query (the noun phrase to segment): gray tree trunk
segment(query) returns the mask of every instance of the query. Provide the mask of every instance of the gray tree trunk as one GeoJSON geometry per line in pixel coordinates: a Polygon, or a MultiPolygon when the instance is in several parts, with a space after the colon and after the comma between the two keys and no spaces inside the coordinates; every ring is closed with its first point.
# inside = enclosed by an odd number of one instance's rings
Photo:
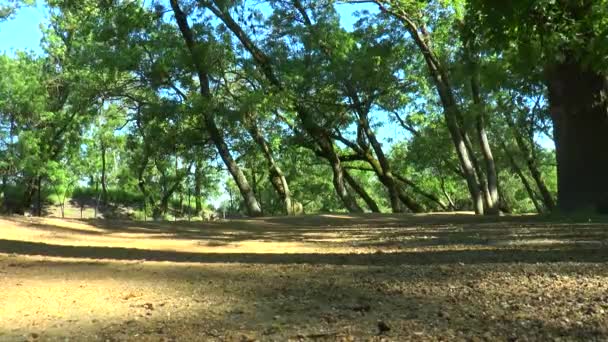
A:
{"type": "MultiPolygon", "coordinates": [[[[204,122],[211,139],[216,147],[219,154],[238,187],[245,204],[247,211],[250,216],[262,216],[262,211],[260,205],[244,174],[234,159],[233,159],[222,133],[219,129],[211,112],[214,108],[208,108],[203,111],[204,122]]],[[[181,9],[177,0],[171,0],[170,3],[183,38],[191,55],[193,64],[196,70],[200,86],[200,92],[203,98],[208,100],[209,103],[213,102],[209,84],[209,79],[205,68],[202,64],[204,60],[200,55],[198,47],[188,22],[187,16],[181,9]]]]}

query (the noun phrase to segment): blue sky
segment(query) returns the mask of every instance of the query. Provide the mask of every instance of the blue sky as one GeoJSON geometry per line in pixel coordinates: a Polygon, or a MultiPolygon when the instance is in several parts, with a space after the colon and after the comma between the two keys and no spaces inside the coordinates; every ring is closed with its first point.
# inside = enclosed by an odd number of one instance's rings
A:
{"type": "Polygon", "coordinates": [[[45,8],[41,3],[36,6],[30,7],[20,9],[15,17],[4,22],[0,23],[0,53],[9,53],[20,50],[30,50],[36,52],[40,52],[40,42],[42,35],[40,28],[40,24],[44,23],[46,20],[45,8]]]}
{"type": "MultiPolygon", "coordinates": [[[[40,0],[37,5],[20,9],[16,16],[11,19],[4,22],[0,23],[0,53],[9,53],[20,50],[24,50],[40,52],[40,41],[42,36],[40,25],[46,23],[48,15],[46,9],[40,0]]],[[[376,7],[370,4],[341,4],[336,6],[340,13],[343,26],[348,29],[352,28],[357,19],[354,15],[354,11],[366,9],[371,11],[375,11],[376,7]]]]}

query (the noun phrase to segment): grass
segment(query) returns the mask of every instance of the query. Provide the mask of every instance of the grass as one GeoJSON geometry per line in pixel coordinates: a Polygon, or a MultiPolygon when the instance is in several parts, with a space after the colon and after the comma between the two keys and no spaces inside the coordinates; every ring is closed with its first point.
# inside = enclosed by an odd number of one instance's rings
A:
{"type": "Polygon", "coordinates": [[[44,340],[123,341],[171,341],[220,340],[234,341],[467,340],[608,340],[608,232],[602,220],[564,220],[560,218],[518,217],[486,218],[463,214],[435,215],[334,215],[238,220],[227,222],[182,222],[152,223],[121,221],[0,218],[0,341],[44,340]]]}

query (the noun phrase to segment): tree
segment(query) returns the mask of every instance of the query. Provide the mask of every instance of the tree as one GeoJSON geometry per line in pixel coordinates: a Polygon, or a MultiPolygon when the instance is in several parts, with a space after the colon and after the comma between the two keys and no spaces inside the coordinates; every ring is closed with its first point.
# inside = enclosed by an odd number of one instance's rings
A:
{"type": "Polygon", "coordinates": [[[204,63],[210,63],[200,54],[201,48],[188,22],[188,16],[181,8],[178,0],[171,0],[170,3],[176,20],[184,41],[190,53],[195,72],[199,80],[200,94],[204,102],[205,108],[201,108],[206,128],[222,159],[226,165],[244,199],[250,216],[258,216],[262,214],[261,208],[244,174],[231,155],[222,133],[218,127],[213,116],[216,111],[221,111],[221,107],[215,107],[211,91],[208,68],[204,63]]]}
{"type": "Polygon", "coordinates": [[[562,211],[585,210],[589,209],[603,212],[608,210],[608,179],[604,176],[608,170],[608,156],[604,153],[598,153],[608,147],[608,135],[604,134],[608,126],[606,119],[608,108],[605,95],[608,85],[606,81],[607,67],[606,58],[607,48],[606,19],[608,15],[608,1],[536,1],[520,2],[513,6],[493,1],[471,1],[469,11],[480,18],[479,30],[495,50],[521,62],[513,63],[520,75],[526,73],[541,72],[547,88],[549,107],[553,124],[556,147],[558,178],[558,206],[562,211]]]}

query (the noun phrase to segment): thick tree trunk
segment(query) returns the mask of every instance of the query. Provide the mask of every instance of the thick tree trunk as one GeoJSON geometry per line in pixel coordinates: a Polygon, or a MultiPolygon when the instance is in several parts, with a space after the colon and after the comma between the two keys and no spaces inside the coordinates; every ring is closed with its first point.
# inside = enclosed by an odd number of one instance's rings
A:
{"type": "Polygon", "coordinates": [[[556,149],[558,180],[558,204],[560,209],[567,212],[578,210],[593,210],[603,213],[608,213],[608,148],[608,81],[606,76],[586,69],[575,61],[554,66],[548,72],[548,84],[550,110],[553,120],[556,149]]]}
{"type": "Polygon", "coordinates": [[[147,205],[148,197],[145,180],[144,176],[146,168],[148,164],[148,154],[146,149],[144,149],[144,153],[143,160],[138,170],[138,188],[140,189],[143,198],[142,207],[145,222],[147,219],[147,205]]]}
{"type": "MultiPolygon", "coordinates": [[[[32,209],[33,200],[36,193],[36,177],[32,176],[27,178],[25,182],[25,187],[23,195],[23,200],[22,205],[24,212],[25,213],[32,209]]],[[[33,216],[36,212],[30,212],[33,216]]]]}
{"type": "Polygon", "coordinates": [[[214,133],[210,134],[215,143],[220,156],[224,162],[233,178],[244,200],[247,211],[250,216],[262,216],[262,211],[258,201],[244,174],[230,154],[228,147],[223,137],[219,131],[213,120],[205,120],[209,121],[207,126],[209,131],[214,133]]]}
{"type": "Polygon", "coordinates": [[[345,184],[344,175],[344,170],[337,155],[336,156],[335,152],[328,158],[333,174],[333,184],[336,191],[339,197],[346,208],[350,212],[355,213],[359,213],[363,212],[362,208],[358,205],[356,201],[351,195],[348,191],[345,184]]]}
{"type": "Polygon", "coordinates": [[[281,169],[275,161],[272,150],[270,146],[262,134],[253,116],[249,114],[246,118],[245,123],[251,136],[261,149],[266,160],[269,172],[269,179],[279,197],[284,204],[286,215],[294,215],[291,195],[287,181],[281,169]]]}
{"type": "Polygon", "coordinates": [[[450,210],[452,210],[452,211],[456,210],[456,206],[452,198],[447,190],[445,186],[445,179],[443,178],[441,178],[440,183],[442,192],[447,201],[448,201],[450,210]]]}
{"type": "MultiPolygon", "coordinates": [[[[244,174],[232,157],[223,135],[219,129],[211,112],[212,108],[206,108],[203,114],[205,125],[211,139],[216,147],[221,158],[227,167],[235,182],[244,200],[249,216],[261,216],[262,212],[261,208],[244,174]]],[[[212,97],[209,85],[209,80],[206,69],[203,65],[204,60],[200,54],[195,38],[188,23],[187,15],[181,9],[177,0],[171,0],[170,3],[183,38],[191,55],[193,64],[196,70],[200,86],[200,92],[203,98],[208,100],[208,103],[212,103],[212,97]]]]}
{"type": "Polygon", "coordinates": [[[472,201],[475,213],[479,215],[484,213],[484,201],[483,194],[477,179],[475,169],[472,162],[471,157],[468,151],[462,134],[458,126],[456,118],[452,115],[447,113],[448,111],[457,109],[448,107],[448,110],[444,109],[447,125],[451,135],[460,162],[472,201]]]}
{"type": "Polygon", "coordinates": [[[425,191],[412,181],[398,174],[397,173],[396,177],[399,181],[411,188],[414,192],[426,198],[432,202],[438,205],[440,209],[444,210],[448,209],[447,205],[442,201],[435,195],[426,191],[425,191]]]}
{"type": "Polygon", "coordinates": [[[381,212],[376,202],[367,192],[352,176],[345,168],[344,173],[344,177],[347,182],[352,189],[363,199],[370,210],[375,213],[379,213],[381,212]]]}

